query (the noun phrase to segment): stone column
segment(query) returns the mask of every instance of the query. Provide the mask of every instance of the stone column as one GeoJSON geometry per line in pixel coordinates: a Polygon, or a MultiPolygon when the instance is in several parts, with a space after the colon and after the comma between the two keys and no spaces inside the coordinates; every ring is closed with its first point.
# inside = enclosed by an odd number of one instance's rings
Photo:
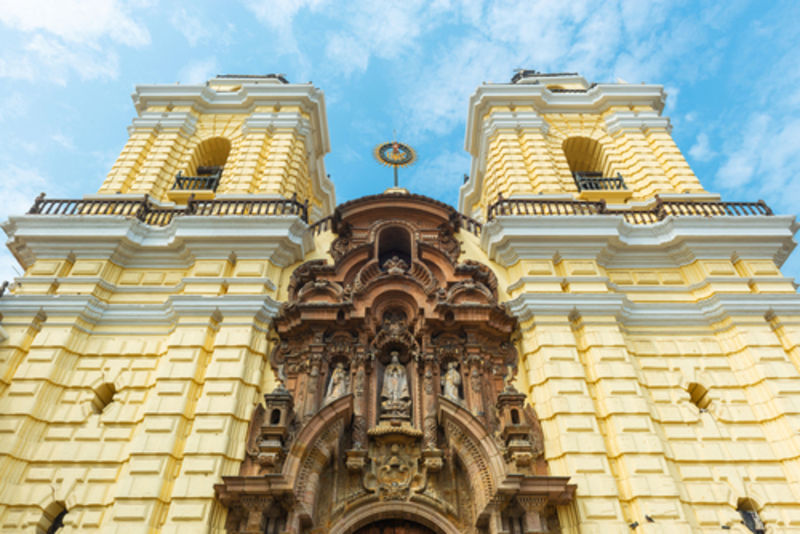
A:
{"type": "Polygon", "coordinates": [[[320,351],[321,346],[312,346],[312,352],[310,356],[310,369],[308,379],[306,385],[306,392],[303,411],[303,417],[304,423],[312,417],[316,413],[319,402],[318,398],[319,394],[319,384],[321,381],[320,374],[322,367],[322,355],[320,351]]]}
{"type": "Polygon", "coordinates": [[[546,525],[542,525],[541,512],[547,504],[547,498],[539,496],[517,496],[517,501],[524,510],[524,518],[523,522],[524,534],[533,534],[547,532],[546,525]]]}
{"type": "Polygon", "coordinates": [[[353,441],[353,449],[362,450],[366,448],[367,442],[367,422],[366,418],[367,414],[367,374],[366,355],[362,349],[357,349],[358,351],[353,361],[353,371],[352,388],[354,400],[353,441]]]}
{"type": "Polygon", "coordinates": [[[423,448],[427,450],[436,448],[436,438],[437,428],[436,415],[438,411],[437,400],[438,396],[436,390],[434,382],[434,355],[430,352],[423,354],[422,385],[422,407],[423,419],[422,423],[423,431],[423,448]]]}
{"type": "Polygon", "coordinates": [[[274,499],[268,496],[248,496],[242,497],[241,502],[245,510],[246,516],[246,521],[244,527],[240,530],[241,534],[263,534],[265,525],[265,517],[266,513],[273,503],[274,499]]]}

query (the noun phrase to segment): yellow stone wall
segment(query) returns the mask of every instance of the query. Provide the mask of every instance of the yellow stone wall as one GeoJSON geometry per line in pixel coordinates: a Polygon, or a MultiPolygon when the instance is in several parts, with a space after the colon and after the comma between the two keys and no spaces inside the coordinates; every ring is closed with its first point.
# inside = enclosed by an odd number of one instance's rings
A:
{"type": "MultiPolygon", "coordinates": [[[[59,503],[67,508],[66,532],[224,532],[225,510],[215,502],[213,486],[225,475],[236,475],[244,458],[244,438],[255,404],[276,385],[266,360],[270,352],[270,314],[261,309],[261,301],[276,304],[285,298],[290,274],[302,260],[283,267],[263,259],[199,259],[186,269],[123,268],[109,260],[80,258],[67,260],[41,259],[30,266],[12,293],[16,298],[59,298],[75,300],[74,309],[59,311],[42,300],[41,308],[22,309],[11,304],[3,307],[2,328],[8,338],[0,343],[0,505],[0,532],[45,532],[59,503]],[[125,311],[118,321],[92,322],[92,309],[106,306],[125,311]],[[99,414],[93,408],[97,389],[110,383],[117,393],[99,414]]],[[[333,236],[329,232],[316,237],[315,248],[304,259],[325,256],[333,236]]]]}
{"type": "Polygon", "coordinates": [[[9,337],[0,347],[0,434],[0,477],[4,481],[0,495],[0,530],[30,529],[43,519],[43,509],[58,500],[68,508],[67,525],[81,532],[205,531],[210,523],[221,529],[223,519],[213,500],[213,486],[223,474],[236,474],[244,452],[241,446],[254,403],[272,387],[271,373],[265,373],[269,318],[237,311],[224,312],[226,300],[241,295],[272,297],[276,294],[261,278],[280,280],[281,270],[265,261],[198,261],[188,270],[123,269],[107,261],[76,261],[72,266],[51,260],[35,262],[27,274],[60,273],[57,287],[23,281],[14,293],[18,296],[48,294],[66,298],[92,294],[94,305],[122,305],[132,316],[118,325],[92,325],[84,313],[54,311],[25,313],[5,309],[2,324],[9,337]],[[136,321],[136,306],[159,306],[177,297],[217,296],[219,307],[198,302],[194,312],[150,314],[149,324],[136,321]],[[91,410],[96,388],[110,382],[117,393],[99,415],[91,410]]]}
{"type": "Polygon", "coordinates": [[[699,305],[718,294],[798,297],[791,280],[782,277],[772,260],[699,260],[674,269],[606,269],[593,259],[521,260],[507,267],[493,261],[481,250],[480,239],[462,231],[465,252],[470,258],[489,264],[500,279],[501,298],[510,304],[521,295],[559,296],[576,304],[563,306],[563,313],[543,311],[521,321],[519,348],[521,357],[518,387],[527,393],[543,425],[546,458],[552,475],[568,475],[578,486],[575,505],[558,510],[565,533],[631,532],[630,523],[639,522],[636,532],[720,532],[723,525],[733,532],[747,532],[736,509],[741,499],[752,499],[771,532],[800,532],[800,417],[800,314],[790,315],[733,313],[704,325],[678,319],[640,319],[633,310],[627,315],[607,303],[605,313],[591,304],[612,295],[643,305],[665,304],[699,305]],[[705,412],[690,401],[689,387],[693,382],[707,388],[710,402],[705,412]]]}
{"type": "MultiPolygon", "coordinates": [[[[489,224],[480,238],[462,230],[463,257],[490,265],[498,277],[500,298],[520,320],[518,388],[526,392],[541,421],[551,475],[569,475],[578,486],[575,503],[558,511],[562,527],[567,533],[682,532],[745,532],[736,509],[740,499],[752,499],[771,532],[800,532],[800,318],[794,285],[780,274],[778,256],[752,247],[763,239],[756,234],[746,236],[750,252],[715,256],[696,245],[690,254],[674,255],[674,242],[646,245],[662,254],[619,267],[602,254],[568,250],[571,241],[556,242],[556,233],[533,243],[527,256],[504,255],[488,246],[489,224]],[[710,403],[704,412],[690,400],[690,384],[706,387],[710,403]],[[679,310],[700,310],[688,319],[679,310]]],[[[225,510],[214,501],[213,485],[237,472],[244,455],[244,435],[255,403],[275,385],[266,362],[271,349],[270,316],[286,298],[290,273],[303,261],[326,258],[333,234],[323,231],[287,261],[227,251],[219,238],[210,253],[166,243],[158,258],[146,246],[131,254],[93,253],[94,240],[78,241],[70,253],[51,247],[39,256],[20,255],[26,273],[0,302],[0,528],[1,532],[44,532],[61,505],[67,509],[66,532],[224,532],[225,510]],[[114,399],[97,414],[103,390],[113,386],[114,399]]],[[[645,205],[659,192],[707,196],[675,145],[664,122],[652,118],[657,106],[611,104],[596,112],[571,113],[541,104],[489,103],[475,123],[476,136],[486,135],[482,162],[475,163],[483,181],[462,211],[481,214],[495,198],[538,194],[578,198],[562,146],[571,135],[592,138],[602,145],[608,169],[621,173],[633,194],[627,203],[645,205]],[[608,133],[615,114],[630,121],[608,133]]],[[[144,107],[100,194],[148,194],[165,203],[176,172],[191,168],[192,149],[202,140],[222,135],[232,142],[218,195],[266,194],[299,197],[321,207],[326,201],[314,192],[307,133],[287,126],[246,123],[256,113],[319,121],[302,108],[266,106],[235,113],[202,113],[177,101],[173,107],[144,107]]],[[[44,219],[26,215],[16,223],[21,227],[44,219]]]]}

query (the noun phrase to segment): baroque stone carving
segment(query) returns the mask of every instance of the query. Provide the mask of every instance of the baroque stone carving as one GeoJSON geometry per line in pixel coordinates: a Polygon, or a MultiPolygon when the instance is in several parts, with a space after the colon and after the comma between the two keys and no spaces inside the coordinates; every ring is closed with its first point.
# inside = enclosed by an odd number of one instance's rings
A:
{"type": "Polygon", "coordinates": [[[337,236],[330,249],[333,263],[315,259],[296,268],[289,281],[288,298],[273,323],[277,339],[269,359],[279,386],[253,411],[239,476],[224,477],[215,491],[228,512],[228,533],[278,524],[284,533],[337,532],[371,510],[420,509],[453,531],[477,534],[491,527],[500,532],[512,517],[530,525],[545,525],[553,507],[571,501],[574,490],[566,477],[548,477],[539,422],[524,395],[511,387],[518,357],[511,338],[517,324],[498,303],[497,282],[489,267],[473,261],[459,262],[458,216],[450,207],[422,196],[390,194],[364,198],[339,206],[332,222],[337,236]]]}
{"type": "Polygon", "coordinates": [[[341,397],[348,392],[349,386],[349,378],[342,362],[336,363],[336,365],[332,373],[323,403],[327,404],[341,397]]]}
{"type": "Polygon", "coordinates": [[[456,364],[455,360],[447,363],[447,370],[443,379],[443,395],[448,398],[457,402],[460,402],[459,386],[461,385],[461,377],[456,364]]]}
{"type": "Polygon", "coordinates": [[[409,393],[407,373],[405,367],[399,361],[397,351],[392,351],[390,364],[385,368],[381,396],[382,417],[406,419],[410,417],[411,398],[409,393]]]}

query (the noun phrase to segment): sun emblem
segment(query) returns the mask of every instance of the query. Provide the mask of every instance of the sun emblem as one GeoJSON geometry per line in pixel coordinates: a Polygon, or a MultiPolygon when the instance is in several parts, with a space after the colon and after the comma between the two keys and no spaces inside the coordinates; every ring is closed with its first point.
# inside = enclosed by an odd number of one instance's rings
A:
{"type": "Polygon", "coordinates": [[[416,154],[413,148],[406,144],[396,141],[391,141],[376,146],[374,150],[374,156],[381,164],[392,167],[394,172],[394,187],[398,188],[398,175],[397,168],[409,166],[416,161],[416,154]]]}

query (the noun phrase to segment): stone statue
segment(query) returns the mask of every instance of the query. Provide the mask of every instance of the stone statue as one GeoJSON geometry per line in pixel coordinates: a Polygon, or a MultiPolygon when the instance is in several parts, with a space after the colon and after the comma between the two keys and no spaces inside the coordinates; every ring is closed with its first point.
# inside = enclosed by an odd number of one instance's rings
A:
{"type": "Polygon", "coordinates": [[[406,370],[404,365],[399,362],[399,353],[396,351],[391,351],[391,361],[384,371],[383,382],[381,393],[381,405],[384,415],[406,417],[410,417],[410,395],[406,370]]]}
{"type": "Polygon", "coordinates": [[[281,363],[277,368],[276,377],[278,383],[274,391],[286,391],[286,381],[285,364],[281,363]]]}
{"type": "Polygon", "coordinates": [[[516,375],[516,367],[509,363],[506,367],[507,372],[504,378],[504,392],[512,393],[516,393],[517,391],[513,383],[516,375]]]}
{"type": "Polygon", "coordinates": [[[462,380],[455,361],[450,361],[447,366],[447,370],[443,378],[443,395],[447,398],[460,403],[459,387],[462,380]]]}
{"type": "Polygon", "coordinates": [[[348,393],[349,385],[349,378],[342,362],[338,362],[335,367],[331,375],[331,376],[323,403],[323,405],[327,404],[339,398],[348,393]]]}

